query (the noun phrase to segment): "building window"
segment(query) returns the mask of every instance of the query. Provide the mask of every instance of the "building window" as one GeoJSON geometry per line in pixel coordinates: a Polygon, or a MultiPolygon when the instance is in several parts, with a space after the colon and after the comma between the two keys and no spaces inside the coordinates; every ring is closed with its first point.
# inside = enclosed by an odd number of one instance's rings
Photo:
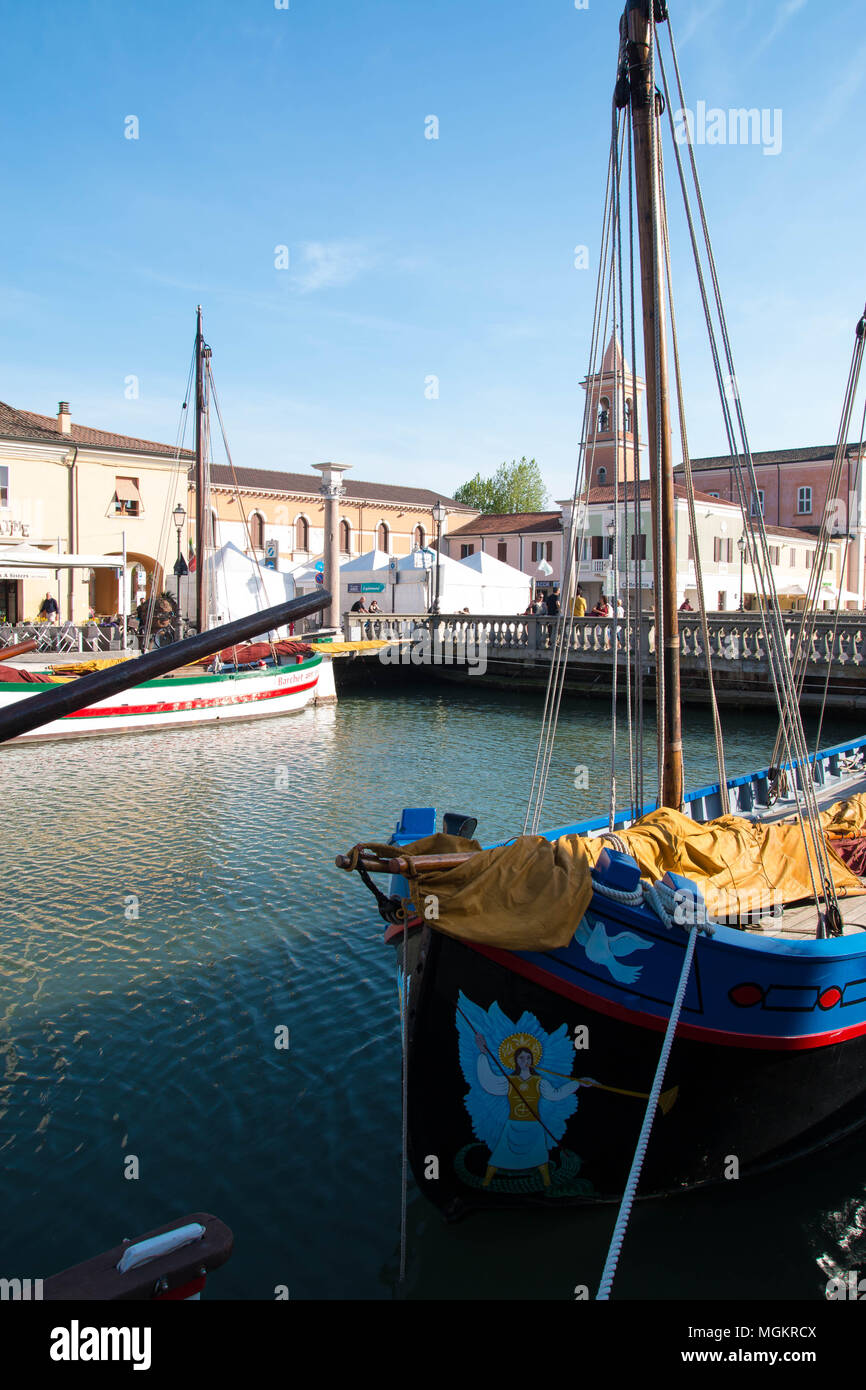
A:
{"type": "Polygon", "coordinates": [[[806,569],[811,570],[813,566],[813,552],[807,548],[806,553],[806,569]]]}
{"type": "Polygon", "coordinates": [[[780,564],[780,547],[771,545],[769,548],[769,553],[771,564],[776,565],[780,564]]]}
{"type": "Polygon", "coordinates": [[[694,543],[692,535],[690,533],[687,538],[688,544],[687,556],[689,560],[694,560],[694,543]]]}
{"type": "Polygon", "coordinates": [[[349,522],[343,518],[340,523],[340,549],[343,554],[351,554],[351,532],[349,522]]]}
{"type": "Polygon", "coordinates": [[[640,533],[631,535],[631,560],[637,559],[642,560],[646,559],[647,545],[647,537],[645,533],[640,533]]]}
{"type": "Polygon", "coordinates": [[[789,566],[793,568],[796,567],[797,561],[797,551],[795,547],[790,547],[789,552],[789,566]]]}
{"type": "Polygon", "coordinates": [[[377,548],[388,554],[391,554],[390,539],[390,532],[386,523],[383,521],[379,523],[377,530],[377,548]]]}
{"type": "Polygon", "coordinates": [[[610,399],[604,396],[600,398],[599,404],[597,426],[598,432],[608,432],[610,429],[610,399]]]}
{"type": "Polygon", "coordinates": [[[552,562],[553,554],[553,541],[549,542],[531,542],[531,560],[535,562],[545,559],[552,562]]]}
{"type": "Polygon", "coordinates": [[[467,544],[461,544],[460,550],[461,550],[460,558],[463,559],[471,556],[474,552],[475,548],[474,544],[471,543],[467,544]]]}
{"type": "Polygon", "coordinates": [[[624,405],[624,425],[625,433],[630,434],[632,430],[633,404],[630,398],[626,398],[624,405]]]}
{"type": "Polygon", "coordinates": [[[248,523],[251,547],[255,550],[264,550],[264,537],[265,521],[261,513],[254,512],[249,515],[248,523]]]}
{"type": "Polygon", "coordinates": [[[131,516],[141,516],[143,509],[137,479],[126,477],[116,477],[116,483],[114,497],[114,509],[116,515],[131,516]]]}
{"type": "Polygon", "coordinates": [[[802,486],[798,488],[798,495],[797,510],[798,514],[810,514],[812,511],[812,488],[809,486],[802,486]]]}
{"type": "Polygon", "coordinates": [[[424,527],[420,525],[415,527],[414,536],[414,542],[415,546],[422,549],[426,547],[426,535],[424,527]]]}
{"type": "Polygon", "coordinates": [[[309,522],[305,517],[301,516],[296,519],[295,526],[295,549],[300,551],[309,552],[309,522]]]}
{"type": "Polygon", "coordinates": [[[9,504],[9,470],[8,466],[0,466],[0,507],[6,508],[9,504]]]}
{"type": "Polygon", "coordinates": [[[499,542],[497,546],[497,557],[500,562],[507,563],[508,551],[508,547],[507,542],[499,542]]]}
{"type": "Polygon", "coordinates": [[[757,502],[753,494],[751,501],[750,510],[751,516],[757,516],[760,510],[760,515],[764,516],[765,496],[765,491],[758,489],[757,502]]]}
{"type": "Polygon", "coordinates": [[[719,493],[714,491],[710,491],[707,495],[715,499],[719,499],[719,493]]]}
{"type": "Polygon", "coordinates": [[[607,469],[603,465],[597,469],[596,481],[598,486],[602,486],[606,484],[607,469]]]}
{"type": "Polygon", "coordinates": [[[733,538],[714,537],[714,560],[716,563],[723,562],[729,562],[732,560],[733,548],[733,538]]]}

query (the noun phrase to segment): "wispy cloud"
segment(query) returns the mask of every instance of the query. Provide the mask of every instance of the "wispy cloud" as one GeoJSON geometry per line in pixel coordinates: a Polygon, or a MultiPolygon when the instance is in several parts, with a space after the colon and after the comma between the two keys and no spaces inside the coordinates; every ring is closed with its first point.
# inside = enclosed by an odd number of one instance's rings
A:
{"type": "Polygon", "coordinates": [[[377,258],[370,249],[362,243],[350,241],[304,242],[300,249],[300,265],[293,273],[293,283],[300,292],[309,293],[322,289],[342,286],[348,284],[376,263],[377,258]]]}
{"type": "Polygon", "coordinates": [[[838,73],[832,89],[826,96],[822,95],[820,112],[809,127],[809,148],[813,147],[838,121],[844,117],[866,81],[866,43],[862,43],[850,56],[845,64],[838,73]]]}
{"type": "Polygon", "coordinates": [[[721,6],[723,0],[706,0],[701,6],[690,13],[682,30],[678,30],[676,36],[677,46],[679,50],[686,46],[697,33],[721,6]]]}
{"type": "Polygon", "coordinates": [[[753,47],[750,57],[753,59],[771,45],[788,23],[805,7],[807,0],[783,0],[778,6],[770,29],[764,37],[753,47]]]}

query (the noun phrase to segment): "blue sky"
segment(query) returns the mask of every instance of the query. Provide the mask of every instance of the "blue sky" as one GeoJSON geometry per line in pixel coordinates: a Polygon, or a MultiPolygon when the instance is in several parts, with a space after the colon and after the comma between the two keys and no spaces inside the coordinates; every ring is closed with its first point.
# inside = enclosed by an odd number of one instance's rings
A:
{"type": "MultiPolygon", "coordinates": [[[[571,492],[581,417],[621,4],[607,0],[468,0],[292,0],[285,11],[269,0],[95,0],[22,6],[5,0],[0,61],[0,400],[49,415],[66,398],[78,423],[172,442],[191,351],[196,302],[201,302],[229,439],[236,464],[304,471],[325,458],[352,464],[356,477],[444,488],[524,454],[537,457],[552,498],[571,492]],[[574,269],[573,247],[590,246],[590,271],[574,269]],[[290,269],[274,268],[278,245],[290,247],[290,269]],[[439,117],[439,140],[424,139],[427,116],[439,117]],[[425,378],[439,377],[439,399],[425,398],[425,378]],[[140,121],[137,141],[123,136],[130,115],[140,121]],[[125,399],[125,381],[135,375],[140,398],[125,399]]],[[[752,145],[704,145],[697,151],[727,306],[740,386],[754,449],[830,442],[835,436],[855,323],[864,303],[862,106],[866,48],[854,0],[669,0],[689,106],[780,108],[783,145],[775,157],[752,145]]],[[[672,210],[675,273],[693,455],[720,451],[724,441],[683,234],[672,210]]]]}

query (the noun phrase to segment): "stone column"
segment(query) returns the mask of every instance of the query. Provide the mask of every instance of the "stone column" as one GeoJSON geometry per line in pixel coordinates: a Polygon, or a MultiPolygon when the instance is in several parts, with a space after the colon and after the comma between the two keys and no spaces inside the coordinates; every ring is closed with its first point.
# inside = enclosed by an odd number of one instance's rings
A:
{"type": "Polygon", "coordinates": [[[325,500],[324,541],[324,587],[332,594],[332,605],[323,614],[324,625],[340,630],[341,625],[340,600],[340,548],[339,544],[340,500],[346,493],[342,485],[342,475],[351,465],[327,462],[313,465],[322,475],[320,491],[325,500]]]}

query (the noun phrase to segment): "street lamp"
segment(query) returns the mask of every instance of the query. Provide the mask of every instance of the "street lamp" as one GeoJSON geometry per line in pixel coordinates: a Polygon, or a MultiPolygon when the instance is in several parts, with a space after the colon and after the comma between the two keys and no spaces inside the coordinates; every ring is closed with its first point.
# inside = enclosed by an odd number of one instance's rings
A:
{"type": "Polygon", "coordinates": [[[440,563],[442,526],[448,513],[444,504],[439,499],[432,509],[432,513],[437,529],[435,587],[433,606],[433,613],[438,614],[440,610],[440,563]]]}
{"type": "Polygon", "coordinates": [[[181,534],[186,517],[186,510],[179,501],[173,512],[173,518],[177,533],[177,558],[174,566],[177,582],[177,637],[179,641],[181,634],[181,622],[180,583],[182,574],[187,573],[187,566],[181,555],[181,534]]]}
{"type": "Polygon", "coordinates": [[[746,541],[745,536],[741,534],[737,541],[737,545],[740,553],[740,581],[739,604],[739,611],[743,613],[744,609],[743,581],[744,577],[744,558],[746,547],[746,541]]]}

